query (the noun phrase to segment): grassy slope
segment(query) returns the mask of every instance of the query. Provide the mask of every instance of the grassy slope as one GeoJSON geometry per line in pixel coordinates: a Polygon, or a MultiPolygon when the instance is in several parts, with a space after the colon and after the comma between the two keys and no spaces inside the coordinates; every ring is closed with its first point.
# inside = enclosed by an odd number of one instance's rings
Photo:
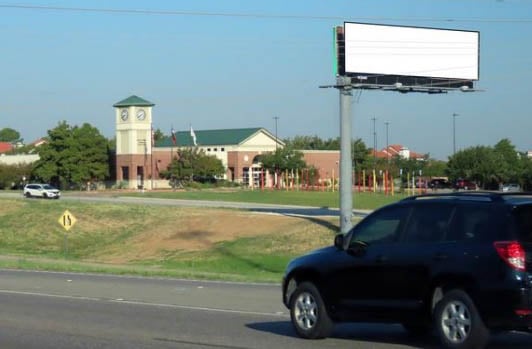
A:
{"type": "Polygon", "coordinates": [[[333,235],[337,230],[337,218],[320,220],[264,215],[251,216],[240,211],[115,204],[91,203],[64,201],[0,199],[0,267],[122,273],[249,281],[278,282],[289,259],[310,250],[331,244],[333,235]],[[232,235],[224,231],[217,222],[222,219],[239,222],[248,218],[245,228],[232,235]],[[67,234],[57,221],[67,208],[76,217],[77,223],[67,234]],[[205,244],[199,248],[194,243],[203,239],[205,244]]]}

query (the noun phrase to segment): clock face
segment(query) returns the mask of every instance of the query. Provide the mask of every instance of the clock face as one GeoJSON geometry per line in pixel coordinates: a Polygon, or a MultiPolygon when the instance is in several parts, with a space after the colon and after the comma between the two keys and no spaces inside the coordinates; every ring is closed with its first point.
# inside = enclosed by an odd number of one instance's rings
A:
{"type": "Polygon", "coordinates": [[[124,122],[125,121],[128,119],[128,110],[126,109],[122,109],[121,112],[121,118],[124,122]]]}
{"type": "Polygon", "coordinates": [[[140,120],[144,120],[146,116],[146,114],[144,110],[145,109],[139,109],[137,112],[137,119],[140,120]]]}

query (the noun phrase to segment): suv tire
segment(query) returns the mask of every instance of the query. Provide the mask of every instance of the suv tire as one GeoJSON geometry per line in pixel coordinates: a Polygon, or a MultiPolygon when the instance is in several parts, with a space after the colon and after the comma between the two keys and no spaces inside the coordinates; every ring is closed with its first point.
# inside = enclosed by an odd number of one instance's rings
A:
{"type": "Polygon", "coordinates": [[[26,198],[31,198],[32,197],[30,193],[28,192],[26,192],[25,195],[26,198]]]}
{"type": "Polygon", "coordinates": [[[489,332],[482,321],[474,304],[470,297],[463,290],[455,289],[446,293],[442,299],[437,303],[434,313],[434,326],[440,339],[441,343],[444,348],[460,349],[471,348],[484,348],[489,339],[489,332]]]}
{"type": "Polygon", "coordinates": [[[326,338],[331,332],[333,327],[333,323],[328,314],[325,305],[317,288],[311,282],[303,282],[297,287],[292,296],[290,302],[290,312],[292,323],[296,331],[301,338],[311,339],[326,338]]]}

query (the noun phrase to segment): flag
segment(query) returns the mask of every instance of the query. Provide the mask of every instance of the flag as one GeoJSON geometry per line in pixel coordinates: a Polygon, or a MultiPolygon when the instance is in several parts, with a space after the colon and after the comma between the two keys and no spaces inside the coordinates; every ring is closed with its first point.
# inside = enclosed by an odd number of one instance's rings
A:
{"type": "Polygon", "coordinates": [[[190,128],[190,134],[193,140],[194,146],[197,146],[197,140],[196,135],[191,125],[190,128]]]}
{"type": "Polygon", "coordinates": [[[174,129],[172,126],[171,132],[172,142],[175,147],[177,142],[176,135],[176,134],[174,129]]]}

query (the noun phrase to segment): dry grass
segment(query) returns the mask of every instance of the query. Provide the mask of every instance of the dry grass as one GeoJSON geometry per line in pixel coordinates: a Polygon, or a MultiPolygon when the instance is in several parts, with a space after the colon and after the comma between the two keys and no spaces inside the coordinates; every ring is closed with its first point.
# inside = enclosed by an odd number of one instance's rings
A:
{"type": "Polygon", "coordinates": [[[34,200],[0,199],[0,263],[5,266],[17,265],[22,268],[24,263],[17,263],[10,259],[17,256],[26,261],[34,261],[26,267],[53,270],[71,270],[75,262],[81,270],[93,270],[99,266],[117,268],[139,273],[156,270],[171,275],[263,281],[278,280],[287,261],[294,256],[322,247],[331,245],[338,226],[338,217],[297,217],[274,214],[255,213],[232,209],[223,209],[78,202],[62,200],[34,200]],[[77,219],[76,224],[67,234],[57,221],[67,208],[77,219]],[[65,250],[64,236],[68,237],[68,251],[65,250]]]}
{"type": "MultiPolygon", "coordinates": [[[[179,216],[147,224],[144,230],[138,231],[120,245],[112,245],[92,256],[95,261],[110,263],[123,263],[142,260],[155,260],[160,259],[169,254],[175,255],[208,250],[218,243],[253,237],[263,236],[271,240],[272,245],[262,253],[279,254],[297,254],[331,243],[331,230],[317,223],[303,218],[278,215],[252,213],[233,210],[182,208],[179,216]]],[[[325,219],[324,224],[329,225],[333,219],[325,219]]]]}

